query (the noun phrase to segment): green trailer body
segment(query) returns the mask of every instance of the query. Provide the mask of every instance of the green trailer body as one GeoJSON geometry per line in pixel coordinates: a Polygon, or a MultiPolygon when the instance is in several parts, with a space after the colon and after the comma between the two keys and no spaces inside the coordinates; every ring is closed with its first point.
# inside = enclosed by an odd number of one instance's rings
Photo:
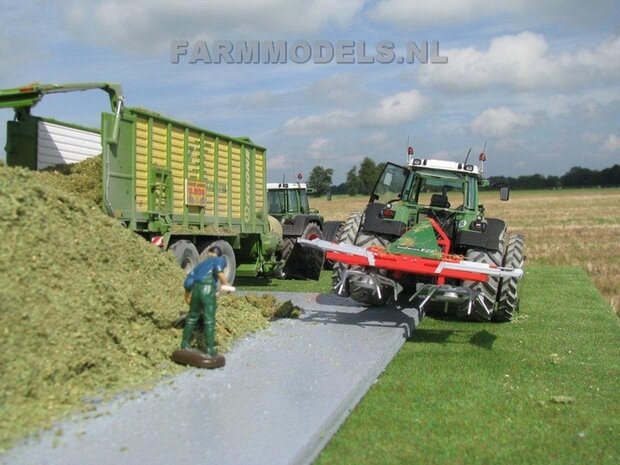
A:
{"type": "Polygon", "coordinates": [[[254,143],[247,137],[232,137],[220,134],[143,109],[124,107],[121,86],[104,83],[70,85],[44,85],[34,84],[14,89],[0,90],[0,108],[13,107],[17,116],[7,126],[7,164],[25,166],[35,170],[41,168],[43,152],[40,133],[52,125],[53,130],[71,129],[73,135],[82,129],[85,137],[95,137],[100,143],[102,157],[103,209],[130,229],[165,248],[171,248],[183,266],[195,264],[208,246],[216,241],[230,245],[230,251],[236,264],[236,275],[253,275],[270,271],[277,264],[272,258],[281,236],[276,220],[269,218],[266,199],[266,149],[254,143]],[[101,89],[109,93],[112,112],[102,112],[101,130],[92,130],[31,115],[30,110],[46,93],[101,89]]]}

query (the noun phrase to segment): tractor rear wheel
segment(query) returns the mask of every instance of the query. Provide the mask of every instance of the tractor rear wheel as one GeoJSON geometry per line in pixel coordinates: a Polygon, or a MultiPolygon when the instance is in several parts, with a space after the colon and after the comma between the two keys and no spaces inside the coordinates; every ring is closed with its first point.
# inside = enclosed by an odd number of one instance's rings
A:
{"type": "MultiPolygon", "coordinates": [[[[497,311],[494,315],[494,320],[500,322],[508,322],[512,320],[515,315],[519,310],[519,279],[513,277],[511,278],[502,279],[499,290],[497,311]]],[[[524,237],[519,234],[512,234],[509,239],[504,258],[504,262],[503,266],[513,268],[522,268],[524,261],[524,237]]]]}
{"type": "MultiPolygon", "coordinates": [[[[475,292],[483,299],[484,306],[477,297],[472,305],[472,313],[467,315],[468,306],[467,302],[459,308],[458,314],[466,319],[483,320],[487,321],[491,319],[495,311],[495,303],[498,297],[499,291],[499,278],[490,276],[486,282],[467,281],[463,281],[463,286],[471,288],[475,292]]],[[[498,251],[476,248],[467,249],[466,260],[478,263],[483,263],[500,267],[502,266],[503,262],[504,240],[505,230],[500,234],[498,251]]]]}
{"type": "MultiPolygon", "coordinates": [[[[373,282],[367,276],[352,276],[349,280],[350,297],[356,301],[365,305],[374,306],[380,306],[384,305],[391,294],[389,288],[385,286],[380,286],[381,296],[380,298],[376,290],[365,287],[373,282]]],[[[388,239],[372,234],[367,234],[361,231],[357,237],[355,245],[365,248],[373,246],[386,247],[389,243],[388,239]]],[[[350,269],[357,270],[362,270],[365,268],[355,266],[350,269]]]]}
{"type": "MultiPolygon", "coordinates": [[[[347,244],[354,245],[359,231],[362,215],[358,211],[350,215],[339,231],[334,241],[339,244],[347,244]]],[[[348,282],[339,293],[337,287],[340,283],[341,279],[341,275],[349,266],[341,262],[335,262],[333,265],[332,282],[332,286],[337,294],[344,297],[348,297],[350,295],[348,282]]]]}
{"type": "MultiPolygon", "coordinates": [[[[339,236],[340,232],[343,227],[343,223],[339,221],[326,221],[323,226],[323,239],[327,241],[332,242],[336,241],[337,237],[339,236]]],[[[330,260],[325,259],[324,261],[323,268],[326,270],[333,270],[334,263],[330,260]]]]}

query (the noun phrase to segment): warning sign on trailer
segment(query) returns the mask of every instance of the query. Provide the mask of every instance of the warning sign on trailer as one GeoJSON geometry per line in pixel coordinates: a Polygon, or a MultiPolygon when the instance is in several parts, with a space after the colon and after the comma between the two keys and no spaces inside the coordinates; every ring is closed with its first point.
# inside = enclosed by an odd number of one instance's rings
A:
{"type": "Polygon", "coordinates": [[[187,206],[195,206],[206,207],[207,201],[206,197],[207,195],[206,183],[199,181],[186,179],[185,182],[185,197],[187,206]]]}

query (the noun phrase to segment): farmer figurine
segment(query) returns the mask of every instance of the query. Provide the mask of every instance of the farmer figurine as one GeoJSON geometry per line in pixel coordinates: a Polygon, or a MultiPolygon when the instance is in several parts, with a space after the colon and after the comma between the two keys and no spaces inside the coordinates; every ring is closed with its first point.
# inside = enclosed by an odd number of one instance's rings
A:
{"type": "Polygon", "coordinates": [[[223,356],[218,354],[215,348],[215,336],[216,294],[218,290],[218,280],[221,284],[221,290],[234,291],[234,287],[229,286],[224,271],[226,264],[219,246],[211,246],[207,251],[207,259],[196,266],[187,276],[184,282],[185,294],[185,301],[190,307],[185,321],[182,338],[181,348],[173,352],[172,358],[175,362],[202,368],[216,368],[224,366],[225,360],[223,356]],[[206,353],[190,348],[189,342],[194,329],[200,318],[203,318],[204,331],[203,335],[206,347],[206,353]]]}

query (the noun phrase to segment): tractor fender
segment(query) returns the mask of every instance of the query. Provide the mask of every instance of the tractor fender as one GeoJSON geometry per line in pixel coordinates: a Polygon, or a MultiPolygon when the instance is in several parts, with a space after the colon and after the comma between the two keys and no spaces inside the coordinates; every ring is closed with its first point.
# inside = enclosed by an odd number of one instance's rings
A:
{"type": "Polygon", "coordinates": [[[305,229],[308,223],[317,223],[322,230],[323,223],[322,218],[317,215],[297,215],[294,220],[293,224],[282,224],[283,236],[292,236],[297,237],[301,236],[305,229]]]}
{"type": "Polygon", "coordinates": [[[469,231],[459,231],[456,236],[455,245],[467,248],[479,248],[494,251],[504,252],[502,251],[500,238],[502,233],[506,227],[504,220],[493,218],[487,218],[487,229],[483,232],[469,231]]]}
{"type": "Polygon", "coordinates": [[[400,221],[386,220],[380,217],[380,213],[386,206],[386,204],[380,203],[372,203],[368,204],[364,214],[364,218],[362,226],[362,230],[368,233],[372,233],[382,235],[390,235],[399,237],[403,235],[406,229],[406,225],[400,221]]]}

